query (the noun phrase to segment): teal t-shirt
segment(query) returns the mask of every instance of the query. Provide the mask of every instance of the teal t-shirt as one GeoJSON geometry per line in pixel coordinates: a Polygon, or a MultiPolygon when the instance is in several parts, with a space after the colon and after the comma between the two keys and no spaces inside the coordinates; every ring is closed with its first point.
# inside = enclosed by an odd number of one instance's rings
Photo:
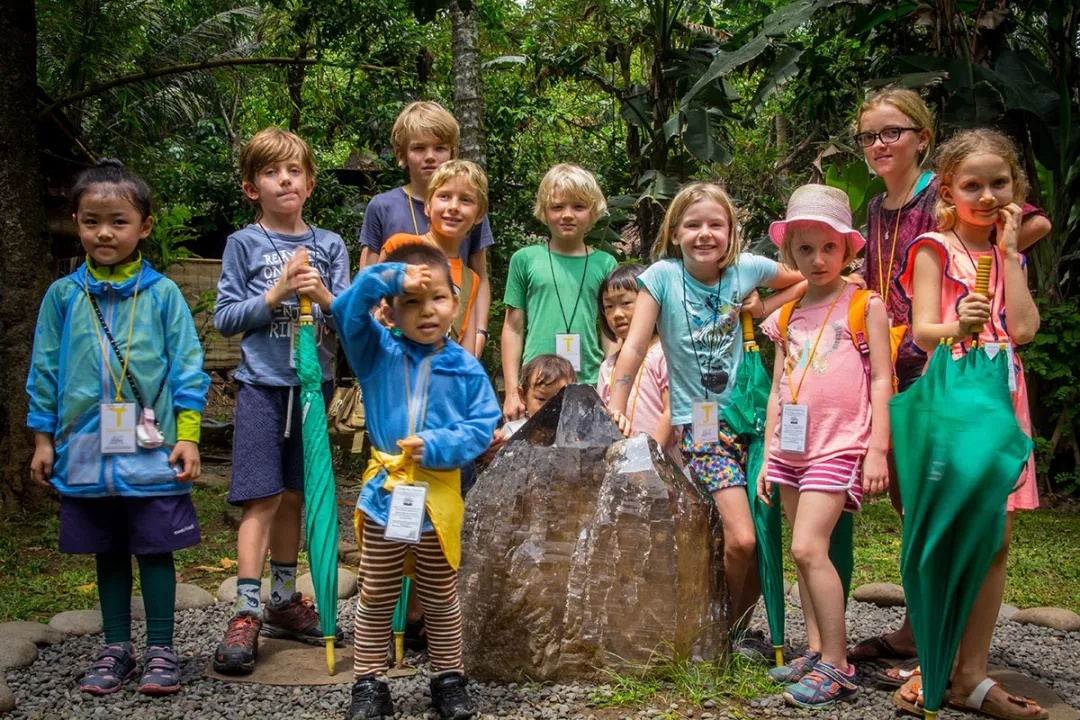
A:
{"type": "Polygon", "coordinates": [[[602,281],[617,265],[615,258],[606,252],[595,250],[584,256],[569,256],[549,251],[547,243],[520,248],[511,258],[504,297],[506,306],[524,310],[526,318],[523,365],[538,355],[555,353],[555,335],[567,333],[580,335],[581,355],[581,369],[577,378],[579,383],[595,385],[600,364],[603,359],[598,330],[598,293],[602,281]]]}
{"type": "Polygon", "coordinates": [[[639,286],[645,288],[660,306],[657,328],[668,365],[671,418],[673,426],[692,423],[693,402],[697,400],[716,400],[721,410],[727,405],[743,351],[739,319],[741,303],[752,290],[769,282],[775,277],[778,267],[776,261],[742,252],[734,264],[725,269],[719,285],[704,285],[693,278],[678,259],[662,260],[649,267],[638,279],[639,286]]]}

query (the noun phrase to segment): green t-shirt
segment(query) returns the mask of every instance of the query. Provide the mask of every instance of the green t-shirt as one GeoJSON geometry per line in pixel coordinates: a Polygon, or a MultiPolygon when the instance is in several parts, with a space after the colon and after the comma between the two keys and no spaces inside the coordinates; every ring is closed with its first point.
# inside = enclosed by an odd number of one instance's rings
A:
{"type": "Polygon", "coordinates": [[[549,251],[547,244],[529,246],[518,250],[511,258],[504,298],[506,306],[525,310],[526,319],[523,364],[538,355],[555,353],[555,335],[566,333],[580,335],[581,355],[581,370],[578,374],[578,383],[595,385],[599,366],[603,359],[598,330],[598,293],[602,281],[617,265],[615,258],[606,252],[593,250],[586,256],[569,256],[549,251]]]}

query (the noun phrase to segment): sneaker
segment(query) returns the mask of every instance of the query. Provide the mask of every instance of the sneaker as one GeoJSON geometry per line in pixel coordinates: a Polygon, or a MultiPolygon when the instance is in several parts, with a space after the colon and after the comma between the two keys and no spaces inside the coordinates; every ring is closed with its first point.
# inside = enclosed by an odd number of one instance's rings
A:
{"type": "Polygon", "coordinates": [[[178,692],[180,688],[180,675],[179,662],[176,654],[172,648],[167,647],[151,646],[146,651],[143,662],[143,672],[138,685],[138,692],[148,695],[164,695],[178,692]]]}
{"type": "Polygon", "coordinates": [[[390,692],[387,683],[379,680],[373,675],[366,675],[357,679],[352,688],[350,705],[345,716],[345,720],[383,720],[384,716],[393,715],[394,709],[390,692]]]}
{"type": "Polygon", "coordinates": [[[781,667],[773,667],[768,670],[769,677],[777,682],[788,684],[797,682],[810,672],[821,657],[820,653],[807,650],[804,654],[781,667]]]}
{"type": "Polygon", "coordinates": [[[765,640],[764,632],[757,630],[747,630],[733,640],[732,649],[733,654],[738,654],[754,662],[766,664],[772,666],[775,661],[775,654],[773,646],[765,640]]]}
{"type": "Polygon", "coordinates": [[[124,682],[135,677],[136,671],[136,661],[133,654],[134,648],[131,642],[107,644],[88,670],[84,673],[79,685],[79,691],[94,695],[105,695],[113,693],[120,689],[124,682]]]}
{"type": "Polygon", "coordinates": [[[461,674],[455,673],[449,673],[431,679],[430,686],[433,707],[441,720],[469,720],[477,715],[475,707],[466,689],[467,682],[461,674]]]}
{"type": "Polygon", "coordinates": [[[843,673],[832,664],[819,661],[814,668],[796,683],[787,686],[782,695],[789,704],[806,708],[823,708],[854,696],[858,691],[858,687],[854,682],[854,666],[849,667],[849,673],[843,673]]]}
{"type": "MultiPolygon", "coordinates": [[[[267,637],[295,640],[317,646],[324,646],[324,638],[321,628],[319,616],[311,600],[303,597],[301,593],[295,592],[289,600],[279,605],[267,604],[265,608],[262,634],[267,637]]],[[[335,643],[339,645],[343,644],[344,634],[340,627],[335,627],[335,643]]]]}
{"type": "Polygon", "coordinates": [[[228,675],[243,675],[252,673],[258,653],[258,640],[263,621],[254,613],[241,612],[231,618],[223,640],[216,649],[212,666],[216,672],[228,675]]]}

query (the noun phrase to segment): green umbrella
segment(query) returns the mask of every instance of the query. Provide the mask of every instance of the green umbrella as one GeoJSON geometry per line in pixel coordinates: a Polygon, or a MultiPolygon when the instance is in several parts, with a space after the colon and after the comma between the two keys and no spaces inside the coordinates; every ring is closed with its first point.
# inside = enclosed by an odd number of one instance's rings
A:
{"type": "Polygon", "coordinates": [[[411,585],[409,576],[403,576],[401,594],[394,610],[392,623],[395,646],[395,669],[401,670],[405,669],[404,658],[405,651],[404,644],[404,639],[407,623],[407,601],[411,585]]]}
{"type": "Polygon", "coordinates": [[[303,422],[303,435],[307,545],[315,595],[315,601],[325,642],[327,667],[330,675],[335,674],[334,642],[336,633],[338,524],[335,484],[322,387],[322,370],[319,360],[310,298],[301,297],[295,354],[297,372],[300,382],[300,394],[303,422]]]}
{"type": "Polygon", "coordinates": [[[903,584],[921,668],[926,719],[934,718],[940,708],[967,619],[1004,534],[1007,499],[1030,454],[1033,444],[1017,424],[1008,387],[1006,352],[1000,352],[993,358],[983,351],[969,352],[958,360],[952,357],[951,344],[943,343],[932,356],[925,374],[907,391],[894,397],[889,405],[892,427],[904,430],[893,434],[899,486],[904,513],[901,565],[903,584]]]}
{"type": "Polygon", "coordinates": [[[754,484],[764,460],[764,437],[765,421],[772,380],[761,359],[750,315],[744,311],[741,318],[745,354],[737,373],[730,400],[724,412],[724,419],[735,433],[743,437],[748,443],[746,470],[748,497],[756,536],[758,565],[770,634],[778,668],[783,665],[785,606],[782,553],[781,514],[778,491],[774,490],[771,506],[758,497],[754,484]]]}

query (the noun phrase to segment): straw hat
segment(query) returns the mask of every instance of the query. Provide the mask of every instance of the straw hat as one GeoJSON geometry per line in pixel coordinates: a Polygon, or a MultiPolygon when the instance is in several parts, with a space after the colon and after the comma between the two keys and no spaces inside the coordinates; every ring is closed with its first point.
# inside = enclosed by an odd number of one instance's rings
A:
{"type": "Polygon", "coordinates": [[[852,216],[848,196],[842,189],[816,183],[798,187],[790,196],[785,220],[773,222],[769,229],[770,238],[778,247],[782,245],[786,229],[789,223],[800,221],[808,221],[824,223],[843,235],[852,245],[855,253],[865,246],[865,240],[859,231],[852,227],[852,216]]]}

